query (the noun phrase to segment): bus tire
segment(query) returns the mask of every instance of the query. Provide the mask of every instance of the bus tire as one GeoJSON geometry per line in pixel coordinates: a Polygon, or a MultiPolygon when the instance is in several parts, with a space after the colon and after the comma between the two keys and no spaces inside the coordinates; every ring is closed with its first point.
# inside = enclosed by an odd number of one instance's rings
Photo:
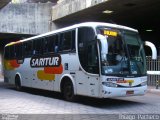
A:
{"type": "Polygon", "coordinates": [[[66,80],[65,82],[64,80],[62,91],[64,99],[68,101],[74,101],[75,99],[74,90],[72,82],[70,80],[66,80]]]}
{"type": "Polygon", "coordinates": [[[15,86],[17,91],[21,91],[22,89],[20,78],[18,75],[16,75],[15,80],[15,86]]]}

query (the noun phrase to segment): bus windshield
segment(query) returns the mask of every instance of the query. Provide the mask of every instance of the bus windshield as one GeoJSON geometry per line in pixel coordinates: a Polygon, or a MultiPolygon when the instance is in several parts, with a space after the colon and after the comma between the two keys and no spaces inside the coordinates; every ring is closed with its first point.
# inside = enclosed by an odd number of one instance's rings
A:
{"type": "MultiPolygon", "coordinates": [[[[105,36],[107,43],[108,47],[106,47],[108,52],[109,53],[105,54],[102,51],[101,54],[101,69],[102,75],[107,75],[126,76],[141,76],[146,75],[146,65],[145,54],[142,41],[141,40],[137,32],[125,30],[119,30],[114,28],[98,27],[97,30],[98,34],[105,36]]],[[[102,44],[101,46],[100,44],[100,50],[101,48],[102,44]]]]}

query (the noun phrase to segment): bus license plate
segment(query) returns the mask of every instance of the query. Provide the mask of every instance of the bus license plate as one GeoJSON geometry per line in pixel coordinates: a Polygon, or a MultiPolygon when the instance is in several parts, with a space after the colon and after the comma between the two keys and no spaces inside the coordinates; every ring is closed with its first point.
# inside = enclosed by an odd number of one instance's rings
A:
{"type": "Polygon", "coordinates": [[[126,91],[126,95],[133,95],[134,93],[134,91],[126,91]]]}

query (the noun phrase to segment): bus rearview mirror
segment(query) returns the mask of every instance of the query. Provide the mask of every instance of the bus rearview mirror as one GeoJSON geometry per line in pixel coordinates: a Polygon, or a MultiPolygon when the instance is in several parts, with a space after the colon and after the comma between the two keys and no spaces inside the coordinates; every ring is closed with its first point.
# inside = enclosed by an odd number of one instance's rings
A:
{"type": "Polygon", "coordinates": [[[154,44],[148,41],[145,41],[145,45],[151,48],[152,54],[152,59],[155,59],[153,60],[157,59],[157,50],[154,44]]]}
{"type": "Polygon", "coordinates": [[[108,54],[108,47],[107,38],[104,36],[100,34],[97,35],[97,41],[98,39],[101,45],[101,54],[108,54]]]}

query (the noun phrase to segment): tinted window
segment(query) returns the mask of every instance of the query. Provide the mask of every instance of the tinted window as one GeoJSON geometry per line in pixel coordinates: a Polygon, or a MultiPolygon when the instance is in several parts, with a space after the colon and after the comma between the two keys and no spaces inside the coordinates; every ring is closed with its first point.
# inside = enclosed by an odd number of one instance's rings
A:
{"type": "Polygon", "coordinates": [[[72,36],[72,32],[70,31],[65,33],[64,32],[63,45],[63,50],[70,50],[71,48],[71,44],[72,36]]]}
{"type": "Polygon", "coordinates": [[[73,30],[72,33],[72,50],[75,50],[75,30],[73,30]]]}
{"type": "Polygon", "coordinates": [[[5,59],[9,59],[10,53],[9,47],[7,47],[9,46],[5,47],[5,52],[4,57],[5,59]]]}
{"type": "Polygon", "coordinates": [[[68,51],[75,50],[75,30],[71,30],[73,31],[69,31],[62,33],[60,33],[59,48],[60,51],[68,51]]]}
{"type": "Polygon", "coordinates": [[[99,70],[98,67],[98,58],[97,45],[96,43],[94,30],[92,28],[84,27],[83,28],[79,28],[78,31],[78,50],[79,58],[81,65],[83,68],[85,70],[90,73],[95,73],[97,74],[99,70]]]}
{"type": "Polygon", "coordinates": [[[14,59],[16,54],[15,53],[15,45],[11,45],[10,48],[10,59],[14,59]]]}
{"type": "Polygon", "coordinates": [[[29,42],[24,42],[24,51],[25,57],[30,57],[31,56],[33,52],[32,51],[32,41],[27,41],[29,42]]]}
{"type": "Polygon", "coordinates": [[[51,52],[55,52],[56,50],[55,49],[57,49],[58,52],[58,48],[55,48],[55,45],[57,45],[57,47],[58,47],[58,42],[55,42],[58,41],[58,35],[51,35],[51,36],[47,36],[47,37],[45,37],[45,42],[44,42],[44,53],[51,53],[51,52]],[[56,44],[57,43],[57,44],[56,44]]]}
{"type": "Polygon", "coordinates": [[[92,42],[88,45],[87,54],[88,52],[87,57],[87,71],[91,73],[96,73],[94,74],[98,73],[99,69],[98,68],[98,56],[97,45],[95,41],[93,42],[92,42]]]}
{"type": "Polygon", "coordinates": [[[22,47],[22,43],[18,44],[16,44],[15,47],[16,58],[21,58],[23,53],[22,47]]]}
{"type": "Polygon", "coordinates": [[[54,42],[54,51],[55,53],[59,52],[59,35],[56,35],[56,38],[54,42]]]}
{"type": "Polygon", "coordinates": [[[44,42],[43,44],[44,40],[43,38],[39,38],[34,40],[33,41],[33,54],[35,55],[39,55],[43,53],[43,46],[44,42]]]}
{"type": "Polygon", "coordinates": [[[59,50],[60,51],[62,52],[63,50],[63,43],[62,45],[64,38],[64,33],[61,33],[59,34],[60,38],[58,42],[59,50]]]}

